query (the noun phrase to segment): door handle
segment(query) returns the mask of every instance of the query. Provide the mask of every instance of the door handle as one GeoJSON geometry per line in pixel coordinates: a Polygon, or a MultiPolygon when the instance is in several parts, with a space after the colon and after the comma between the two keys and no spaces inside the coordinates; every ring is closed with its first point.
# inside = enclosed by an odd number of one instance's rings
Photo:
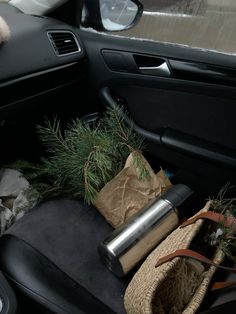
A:
{"type": "Polygon", "coordinates": [[[139,67],[139,71],[143,74],[153,75],[158,76],[169,77],[171,76],[171,72],[169,67],[166,61],[164,61],[161,65],[155,66],[141,66],[139,67]]]}

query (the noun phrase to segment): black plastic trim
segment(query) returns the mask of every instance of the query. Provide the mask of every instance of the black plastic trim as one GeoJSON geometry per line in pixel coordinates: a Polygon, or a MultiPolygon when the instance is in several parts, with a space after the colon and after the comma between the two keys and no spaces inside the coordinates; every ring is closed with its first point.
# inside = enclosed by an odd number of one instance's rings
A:
{"type": "MultiPolygon", "coordinates": [[[[155,133],[151,132],[150,132],[142,128],[133,122],[132,121],[132,125],[134,129],[137,133],[151,141],[156,143],[161,144],[161,136],[155,133]]],[[[110,90],[108,87],[103,87],[101,90],[99,95],[102,102],[105,106],[108,106],[114,108],[120,107],[119,106],[116,102],[111,95],[110,90]]],[[[124,113],[123,117],[127,124],[130,124],[130,120],[124,113]]]]}
{"type": "Polygon", "coordinates": [[[177,60],[169,59],[169,61],[172,71],[174,77],[178,79],[204,82],[209,83],[236,86],[236,69],[228,67],[217,66],[209,64],[200,63],[181,60],[177,60]]]}
{"type": "Polygon", "coordinates": [[[144,54],[133,52],[121,51],[117,50],[103,49],[102,51],[102,55],[106,64],[110,70],[117,72],[124,72],[132,74],[145,74],[151,76],[155,74],[146,73],[139,70],[140,66],[154,67],[160,65],[164,62],[166,62],[168,66],[170,73],[171,78],[180,80],[196,82],[229,86],[236,86],[236,69],[229,67],[218,66],[210,64],[206,64],[201,62],[192,62],[178,59],[167,58],[163,56],[159,55],[152,55],[144,54]]]}
{"type": "Polygon", "coordinates": [[[12,289],[2,273],[0,271],[0,297],[3,304],[3,307],[1,311],[1,314],[15,314],[17,309],[17,303],[15,295],[12,289]]]}
{"type": "Polygon", "coordinates": [[[86,57],[82,42],[78,36],[77,29],[67,24],[52,18],[21,13],[16,10],[10,10],[14,7],[6,3],[0,3],[0,9],[1,15],[5,20],[9,26],[11,33],[9,40],[5,44],[1,45],[0,54],[0,58],[1,62],[0,67],[0,81],[3,82],[33,73],[39,72],[51,68],[79,61],[86,57]],[[81,52],[76,54],[66,55],[62,57],[58,58],[53,49],[47,35],[47,31],[68,31],[74,34],[81,48],[81,52]]]}
{"type": "Polygon", "coordinates": [[[218,306],[214,307],[203,312],[198,313],[200,314],[220,314],[224,313],[231,314],[235,314],[236,302],[236,300],[233,301],[229,302],[228,302],[218,306]]]}
{"type": "MultiPolygon", "coordinates": [[[[142,128],[136,124],[132,123],[134,130],[139,134],[151,142],[165,146],[168,148],[202,159],[235,169],[236,169],[236,152],[227,148],[206,141],[175,130],[167,129],[163,129],[160,133],[156,133],[148,131],[142,128]]],[[[107,87],[103,87],[100,92],[100,98],[104,105],[109,106],[113,108],[119,107],[119,105],[114,99],[111,95],[110,89],[107,87]]],[[[126,123],[130,124],[130,120],[124,112],[124,119],[126,123]]]]}
{"type": "Polygon", "coordinates": [[[59,268],[45,256],[29,244],[15,236],[11,235],[4,235],[0,240],[1,255],[0,262],[0,266],[6,277],[14,284],[15,288],[34,301],[54,313],[61,314],[76,314],[83,313],[114,314],[113,311],[89,293],[86,289],[76,282],[59,268]]]}
{"type": "Polygon", "coordinates": [[[165,129],[161,138],[161,143],[169,148],[193,155],[193,156],[205,159],[215,163],[230,167],[236,169],[236,152],[227,148],[206,141],[184,133],[175,130],[169,129],[165,129]]]}
{"type": "MultiPolygon", "coordinates": [[[[66,30],[64,31],[49,31],[48,30],[47,35],[52,46],[54,50],[56,55],[59,57],[67,56],[73,54],[77,54],[81,52],[81,48],[79,43],[74,33],[70,31],[66,31],[66,30]],[[70,52],[64,53],[60,53],[60,52],[55,41],[55,38],[52,36],[55,34],[70,34],[72,39],[74,40],[74,43],[77,47],[75,51],[74,50],[70,52]]],[[[66,44],[65,45],[66,47],[66,44]]]]}
{"type": "Polygon", "coordinates": [[[114,37],[114,35],[107,33],[108,34],[90,32],[84,29],[81,29],[77,31],[79,35],[82,39],[85,46],[87,52],[89,56],[93,62],[97,61],[97,58],[95,58],[95,52],[98,53],[103,49],[107,49],[117,51],[126,51],[131,53],[154,56],[159,57],[164,57],[168,59],[189,61],[190,62],[201,63],[231,68],[235,68],[235,55],[221,53],[210,51],[194,48],[183,46],[176,44],[172,44],[157,42],[146,40],[142,40],[133,38],[129,38],[120,36],[114,37]]]}
{"type": "Polygon", "coordinates": [[[177,208],[189,198],[192,196],[194,192],[187,186],[184,184],[175,184],[162,195],[162,198],[166,200],[172,204],[174,208],[177,208]]]}
{"type": "Polygon", "coordinates": [[[46,92],[66,85],[79,80],[86,75],[87,64],[85,59],[79,62],[75,62],[67,64],[62,66],[50,68],[45,70],[20,77],[4,82],[0,83],[1,100],[0,104],[0,108],[12,104],[19,102],[30,97],[33,97],[46,92]]]}

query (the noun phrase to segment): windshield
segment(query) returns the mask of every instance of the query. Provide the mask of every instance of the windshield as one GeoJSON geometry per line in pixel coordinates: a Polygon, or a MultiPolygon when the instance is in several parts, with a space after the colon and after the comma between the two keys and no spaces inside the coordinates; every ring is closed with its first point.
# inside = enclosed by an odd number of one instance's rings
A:
{"type": "Polygon", "coordinates": [[[3,0],[5,2],[9,2],[9,3],[23,11],[24,13],[40,15],[43,15],[49,12],[53,9],[59,6],[68,1],[69,0],[11,0],[7,1],[3,0]]]}

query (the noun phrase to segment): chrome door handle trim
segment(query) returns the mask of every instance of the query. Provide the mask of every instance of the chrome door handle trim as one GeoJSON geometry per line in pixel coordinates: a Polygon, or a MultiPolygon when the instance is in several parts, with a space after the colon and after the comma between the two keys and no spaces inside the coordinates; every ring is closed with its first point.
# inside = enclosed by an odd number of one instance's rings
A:
{"type": "Polygon", "coordinates": [[[140,72],[144,74],[146,74],[160,76],[170,77],[171,76],[171,72],[167,63],[168,62],[163,62],[161,65],[157,66],[155,66],[139,67],[140,72]]]}

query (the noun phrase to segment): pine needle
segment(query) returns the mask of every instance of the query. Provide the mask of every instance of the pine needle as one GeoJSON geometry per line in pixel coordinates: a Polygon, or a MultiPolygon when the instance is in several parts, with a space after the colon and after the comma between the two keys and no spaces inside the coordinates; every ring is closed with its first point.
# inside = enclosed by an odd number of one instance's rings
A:
{"type": "MultiPolygon", "coordinates": [[[[232,226],[229,228],[225,226],[224,222],[217,224],[216,229],[214,230],[219,230],[219,229],[223,231],[222,235],[216,239],[215,244],[216,245],[218,245],[229,259],[236,261],[235,257],[236,249],[236,223],[232,226]]],[[[212,199],[211,208],[214,211],[222,214],[226,217],[229,216],[233,217],[232,216],[236,218],[236,198],[227,198],[226,196],[229,191],[229,190],[233,188],[228,182],[220,191],[217,197],[212,199]]],[[[215,234],[215,232],[212,233],[215,234]]]]}
{"type": "Polygon", "coordinates": [[[30,182],[41,194],[45,199],[51,196],[64,195],[78,198],[82,198],[88,203],[94,203],[98,193],[106,183],[110,181],[124,166],[126,160],[131,152],[138,152],[135,156],[135,166],[139,171],[140,179],[148,178],[149,174],[145,164],[140,156],[140,154],[144,147],[142,138],[134,132],[131,121],[131,127],[125,123],[122,109],[108,109],[100,120],[97,127],[83,124],[79,119],[72,120],[65,130],[63,130],[59,121],[55,116],[53,121],[46,120],[44,126],[37,126],[39,137],[48,154],[48,158],[44,159],[40,164],[36,165],[31,164],[24,161],[18,161],[12,166],[21,170],[30,182]]]}

